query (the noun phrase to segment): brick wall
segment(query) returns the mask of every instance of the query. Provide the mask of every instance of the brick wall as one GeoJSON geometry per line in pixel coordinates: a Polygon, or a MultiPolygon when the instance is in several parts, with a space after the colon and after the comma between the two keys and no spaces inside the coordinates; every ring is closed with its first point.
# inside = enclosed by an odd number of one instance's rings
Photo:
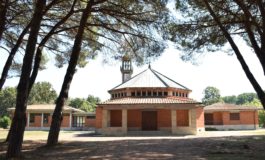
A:
{"type": "Polygon", "coordinates": [[[63,116],[63,120],[61,126],[62,127],[70,127],[69,122],[70,124],[70,115],[68,114],[64,114],[63,116]]]}
{"type": "Polygon", "coordinates": [[[96,125],[95,123],[96,128],[102,128],[102,117],[103,119],[102,114],[102,107],[99,107],[99,105],[96,109],[96,125]]]}
{"type": "Polygon", "coordinates": [[[85,127],[95,127],[96,125],[96,119],[87,118],[86,116],[85,121],[85,127]]]}
{"type": "Polygon", "coordinates": [[[177,119],[177,126],[189,126],[189,110],[178,110],[176,111],[177,119]]]}
{"type": "Polygon", "coordinates": [[[141,115],[141,111],[139,110],[127,110],[127,122],[128,122],[127,126],[130,127],[137,127],[141,128],[141,123],[142,123],[141,119],[142,119],[141,115]]]}
{"type": "Polygon", "coordinates": [[[226,112],[222,112],[222,115],[223,125],[245,125],[243,124],[249,125],[254,124],[258,124],[258,116],[257,111],[242,111],[238,112],[240,113],[240,120],[230,120],[230,112],[224,111],[226,112]]]}
{"type": "Polygon", "coordinates": [[[171,110],[167,109],[159,109],[157,112],[157,121],[158,125],[157,123],[158,128],[163,127],[171,127],[171,110]]]}
{"type": "Polygon", "coordinates": [[[222,124],[223,122],[222,112],[214,112],[213,114],[213,118],[214,124],[222,124]]]}
{"type": "Polygon", "coordinates": [[[41,114],[31,114],[30,116],[33,116],[34,115],[34,122],[29,124],[29,127],[41,127],[41,114]]]}
{"type": "Polygon", "coordinates": [[[122,110],[110,110],[110,127],[121,127],[122,125],[122,110]]]}
{"type": "Polygon", "coordinates": [[[258,124],[258,116],[257,111],[241,111],[240,114],[240,123],[243,124],[258,124]]]}
{"type": "Polygon", "coordinates": [[[196,119],[197,121],[196,126],[199,128],[203,128],[205,123],[204,122],[204,111],[202,107],[198,108],[196,110],[196,119]]]}

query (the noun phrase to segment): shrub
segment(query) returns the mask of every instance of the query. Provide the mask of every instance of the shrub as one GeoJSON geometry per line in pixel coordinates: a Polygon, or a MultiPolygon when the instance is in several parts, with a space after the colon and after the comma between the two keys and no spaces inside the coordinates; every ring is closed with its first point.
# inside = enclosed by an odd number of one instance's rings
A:
{"type": "Polygon", "coordinates": [[[5,130],[9,125],[10,127],[11,122],[10,118],[7,116],[2,116],[4,117],[0,118],[0,127],[4,128],[5,130]]]}
{"type": "Polygon", "coordinates": [[[265,127],[265,111],[263,110],[259,110],[261,111],[258,111],[259,122],[259,126],[263,128],[265,127]]]}

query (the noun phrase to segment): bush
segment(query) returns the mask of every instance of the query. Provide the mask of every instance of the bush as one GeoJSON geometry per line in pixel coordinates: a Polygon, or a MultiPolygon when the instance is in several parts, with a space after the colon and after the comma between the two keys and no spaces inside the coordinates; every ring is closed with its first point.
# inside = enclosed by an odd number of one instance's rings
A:
{"type": "Polygon", "coordinates": [[[258,111],[259,122],[259,126],[263,128],[265,127],[265,111],[263,110],[259,110],[261,111],[258,111]]]}
{"type": "Polygon", "coordinates": [[[7,116],[3,116],[5,117],[0,118],[0,127],[4,128],[5,130],[9,125],[10,127],[11,121],[11,119],[7,116]]]}

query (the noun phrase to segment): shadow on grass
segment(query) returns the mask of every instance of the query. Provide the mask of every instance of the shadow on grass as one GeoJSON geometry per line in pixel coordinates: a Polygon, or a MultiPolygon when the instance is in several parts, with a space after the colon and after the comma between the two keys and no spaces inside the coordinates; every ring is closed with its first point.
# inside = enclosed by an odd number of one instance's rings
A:
{"type": "MultiPolygon", "coordinates": [[[[53,147],[44,147],[46,141],[26,141],[23,145],[23,151],[24,159],[36,159],[40,160],[53,159],[163,159],[184,159],[191,160],[195,159],[206,160],[214,160],[225,159],[238,160],[236,159],[258,160],[265,159],[265,136],[250,136],[246,137],[229,137],[207,138],[181,139],[164,139],[132,140],[106,141],[99,141],[87,142],[83,141],[67,142],[63,142],[53,147]]],[[[3,156],[4,152],[0,152],[0,156],[3,156]]]]}

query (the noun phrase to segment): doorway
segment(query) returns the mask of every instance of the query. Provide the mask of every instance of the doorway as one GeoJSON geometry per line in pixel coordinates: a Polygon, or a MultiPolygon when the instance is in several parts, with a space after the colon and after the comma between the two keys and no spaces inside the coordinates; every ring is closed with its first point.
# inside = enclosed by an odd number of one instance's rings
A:
{"type": "Polygon", "coordinates": [[[147,131],[152,131],[157,130],[157,111],[142,111],[142,130],[147,131]]]}

